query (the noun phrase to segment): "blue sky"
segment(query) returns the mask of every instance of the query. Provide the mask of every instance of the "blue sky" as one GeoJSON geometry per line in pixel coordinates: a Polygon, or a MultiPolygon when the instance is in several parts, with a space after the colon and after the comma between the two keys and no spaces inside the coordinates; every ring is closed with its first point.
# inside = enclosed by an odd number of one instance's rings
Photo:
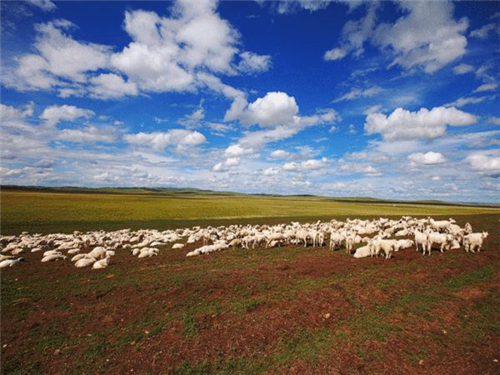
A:
{"type": "Polygon", "coordinates": [[[3,184],[35,185],[189,187],[257,193],[299,194],[463,201],[498,202],[500,195],[500,102],[499,98],[500,60],[500,2],[398,1],[212,1],[54,2],[43,0],[1,2],[1,180],[3,184]]]}

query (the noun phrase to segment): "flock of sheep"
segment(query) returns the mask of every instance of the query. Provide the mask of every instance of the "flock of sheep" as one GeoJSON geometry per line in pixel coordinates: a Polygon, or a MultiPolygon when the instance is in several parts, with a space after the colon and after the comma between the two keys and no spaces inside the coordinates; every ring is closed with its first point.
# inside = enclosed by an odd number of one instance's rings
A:
{"type": "Polygon", "coordinates": [[[415,246],[417,251],[422,251],[423,255],[431,255],[431,249],[438,248],[441,252],[462,247],[468,252],[480,251],[488,232],[473,233],[469,222],[462,229],[453,219],[436,221],[431,218],[420,219],[404,216],[399,220],[381,218],[373,220],[348,219],[344,222],[335,220],[328,222],[279,224],[271,226],[267,225],[235,225],[203,228],[199,227],[163,231],[147,230],[132,231],[128,229],[111,232],[99,231],[84,233],[39,235],[24,232],[19,236],[0,236],[0,268],[15,266],[24,260],[19,254],[30,252],[43,254],[41,263],[70,259],[77,268],[88,267],[95,269],[106,268],[117,251],[129,251],[138,258],[158,256],[159,248],[173,244],[172,249],[181,249],[187,244],[202,242],[203,246],[187,253],[188,257],[219,251],[229,248],[238,248],[249,249],[257,246],[270,248],[288,245],[322,247],[328,245],[331,250],[344,248],[347,253],[359,258],[383,255],[387,259],[391,258],[395,252],[415,246]],[[355,249],[356,243],[364,245],[355,249]],[[389,238],[394,236],[402,239],[389,238]]]}

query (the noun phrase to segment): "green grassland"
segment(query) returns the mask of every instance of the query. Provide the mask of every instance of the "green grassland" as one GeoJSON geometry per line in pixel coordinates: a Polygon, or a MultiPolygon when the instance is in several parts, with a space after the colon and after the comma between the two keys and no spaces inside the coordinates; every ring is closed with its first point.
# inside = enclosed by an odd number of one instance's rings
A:
{"type": "Polygon", "coordinates": [[[463,206],[381,202],[375,201],[358,202],[337,200],[329,198],[305,196],[299,197],[242,195],[238,194],[220,194],[183,190],[163,192],[158,192],[141,189],[112,189],[95,191],[89,190],[84,192],[40,190],[12,190],[4,188],[1,192],[1,234],[17,234],[23,231],[46,233],[53,232],[71,232],[75,230],[105,230],[151,228],[161,229],[195,225],[259,222],[263,219],[285,219],[310,220],[318,218],[327,219],[331,217],[355,217],[416,215],[420,216],[461,215],[500,213],[500,208],[490,207],[463,206]]]}

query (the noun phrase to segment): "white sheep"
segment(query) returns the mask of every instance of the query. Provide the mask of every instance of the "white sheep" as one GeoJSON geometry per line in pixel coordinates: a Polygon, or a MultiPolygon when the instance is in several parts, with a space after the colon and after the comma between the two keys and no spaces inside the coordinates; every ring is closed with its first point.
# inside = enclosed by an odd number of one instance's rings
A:
{"type": "MultiPolygon", "coordinates": [[[[445,249],[449,250],[451,246],[453,238],[453,236],[446,234],[434,232],[433,232],[428,235],[427,251],[429,256],[431,255],[431,249],[434,244],[439,245],[441,253],[442,251],[443,253],[445,249]]],[[[425,249],[424,251],[424,256],[425,254],[425,249]]]]}
{"type": "Polygon", "coordinates": [[[366,245],[357,249],[354,255],[354,258],[364,258],[370,256],[371,254],[370,246],[368,245],[366,245]]]}
{"type": "Polygon", "coordinates": [[[94,262],[92,268],[95,269],[102,269],[107,268],[107,267],[109,264],[109,257],[107,257],[105,258],[94,262]]]}
{"type": "Polygon", "coordinates": [[[80,268],[87,267],[93,265],[96,261],[96,259],[92,257],[87,257],[80,259],[75,263],[75,267],[80,268]]]}
{"type": "Polygon", "coordinates": [[[474,253],[476,248],[478,252],[480,252],[483,242],[487,237],[488,236],[488,232],[484,232],[480,233],[472,233],[465,236],[463,242],[464,240],[464,247],[467,253],[468,252],[470,251],[474,253]]]}
{"type": "Polygon", "coordinates": [[[185,244],[179,243],[177,243],[173,245],[172,248],[173,249],[181,249],[185,247],[185,244]]]}
{"type": "Polygon", "coordinates": [[[53,261],[64,260],[68,258],[64,255],[60,253],[56,254],[50,254],[44,257],[41,261],[42,262],[48,262],[53,261]]]}
{"type": "Polygon", "coordinates": [[[0,262],[0,268],[12,267],[16,265],[22,261],[24,261],[24,258],[20,257],[22,258],[14,259],[7,259],[0,262]]]}

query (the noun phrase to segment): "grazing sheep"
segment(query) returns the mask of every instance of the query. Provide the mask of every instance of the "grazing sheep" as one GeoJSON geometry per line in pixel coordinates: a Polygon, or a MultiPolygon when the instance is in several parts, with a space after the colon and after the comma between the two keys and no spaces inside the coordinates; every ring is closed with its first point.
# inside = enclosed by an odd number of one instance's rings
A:
{"type": "Polygon", "coordinates": [[[420,232],[419,230],[415,230],[414,233],[414,237],[416,249],[416,251],[422,250],[423,251],[423,255],[425,255],[425,251],[428,245],[429,240],[428,238],[428,234],[426,233],[420,232]]]}
{"type": "MultiPolygon", "coordinates": [[[[449,250],[451,246],[453,238],[451,235],[434,232],[433,232],[428,235],[427,251],[429,256],[431,255],[431,249],[434,244],[439,245],[440,249],[440,252],[444,252],[444,249],[449,250]]],[[[424,251],[424,256],[425,254],[425,249],[424,251]]]]}
{"type": "Polygon", "coordinates": [[[379,255],[381,251],[383,251],[386,259],[390,259],[394,250],[397,241],[393,240],[375,239],[368,245],[370,248],[371,252],[371,256],[375,255],[379,255]]]}

